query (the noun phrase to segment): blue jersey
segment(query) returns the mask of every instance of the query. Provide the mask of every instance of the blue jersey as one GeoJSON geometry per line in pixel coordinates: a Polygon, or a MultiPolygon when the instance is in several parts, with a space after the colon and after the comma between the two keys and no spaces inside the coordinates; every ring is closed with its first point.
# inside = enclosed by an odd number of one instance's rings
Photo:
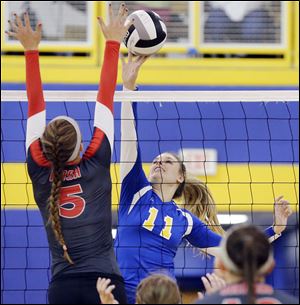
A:
{"type": "Polygon", "coordinates": [[[153,190],[144,173],[137,143],[136,129],[134,123],[134,112],[130,103],[126,103],[122,108],[122,128],[121,173],[122,184],[119,211],[119,222],[115,246],[116,255],[123,276],[126,284],[127,296],[130,302],[134,302],[135,290],[139,282],[150,274],[156,272],[164,272],[174,277],[174,260],[177,250],[183,239],[185,239],[194,246],[201,248],[213,247],[219,245],[221,237],[207,228],[199,219],[187,210],[179,208],[173,201],[169,202],[163,202],[160,198],[153,190]],[[126,135],[122,134],[126,131],[126,135]]]}

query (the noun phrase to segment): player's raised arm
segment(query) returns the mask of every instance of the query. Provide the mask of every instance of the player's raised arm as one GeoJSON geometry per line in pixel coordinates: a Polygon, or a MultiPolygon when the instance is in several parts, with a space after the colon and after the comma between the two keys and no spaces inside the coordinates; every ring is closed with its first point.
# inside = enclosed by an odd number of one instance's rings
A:
{"type": "Polygon", "coordinates": [[[27,11],[24,15],[25,24],[24,25],[19,15],[14,14],[16,20],[8,20],[11,27],[10,31],[6,32],[8,36],[16,38],[22,45],[25,51],[26,65],[26,85],[28,100],[28,115],[26,139],[26,152],[31,144],[36,140],[40,138],[45,128],[46,122],[45,104],[43,94],[39,63],[39,56],[38,49],[42,34],[42,25],[39,23],[34,31],[31,27],[27,11]]]}
{"type": "MultiPolygon", "coordinates": [[[[151,188],[150,184],[147,179],[142,168],[142,163],[138,141],[137,128],[137,122],[136,103],[125,103],[122,103],[121,114],[121,145],[120,168],[120,174],[122,186],[121,193],[121,199],[120,206],[127,208],[127,205],[131,203],[134,196],[138,191],[140,197],[151,188]]],[[[139,56],[134,60],[131,53],[129,53],[128,60],[127,62],[124,57],[121,57],[122,61],[122,68],[123,90],[126,91],[132,91],[136,90],[136,82],[140,68],[147,59],[149,57],[139,56]]],[[[131,211],[129,210],[126,213],[131,211]]]]}
{"type": "MultiPolygon", "coordinates": [[[[138,153],[137,132],[136,127],[137,125],[136,120],[135,105],[132,105],[132,103],[122,103],[121,116],[121,135],[122,139],[121,154],[121,183],[130,171],[133,167],[139,157],[138,153]]],[[[128,62],[125,61],[124,57],[121,57],[122,63],[122,68],[123,90],[126,91],[132,91],[136,90],[136,82],[140,68],[147,59],[147,57],[143,56],[139,56],[134,60],[132,55],[133,54],[129,53],[128,58],[128,62]]]]}
{"type": "Polygon", "coordinates": [[[117,77],[119,53],[120,43],[123,39],[127,30],[131,23],[124,25],[128,14],[128,10],[124,4],[121,5],[117,16],[114,16],[111,4],[109,6],[109,23],[106,25],[101,17],[97,17],[103,34],[106,40],[103,65],[102,64],[101,74],[95,110],[94,125],[95,128],[92,140],[83,158],[89,158],[94,155],[106,136],[110,145],[110,149],[109,158],[107,161],[109,163],[111,154],[113,150],[114,130],[113,107],[113,101],[117,77]]]}

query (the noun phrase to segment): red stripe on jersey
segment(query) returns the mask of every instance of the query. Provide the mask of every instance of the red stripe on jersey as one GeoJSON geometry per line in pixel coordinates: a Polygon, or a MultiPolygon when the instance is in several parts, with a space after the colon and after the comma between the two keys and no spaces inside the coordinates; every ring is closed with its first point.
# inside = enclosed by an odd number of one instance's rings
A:
{"type": "Polygon", "coordinates": [[[45,104],[43,94],[41,78],[39,64],[39,51],[25,51],[26,65],[26,86],[28,101],[29,102],[28,109],[28,117],[29,117],[42,111],[45,110],[45,104]]]}
{"type": "Polygon", "coordinates": [[[103,66],[102,66],[100,82],[97,97],[97,101],[103,104],[107,107],[113,112],[113,101],[116,84],[117,79],[118,65],[120,43],[116,41],[107,41],[105,50],[103,66]]]}
{"type": "Polygon", "coordinates": [[[97,128],[95,128],[92,140],[91,141],[83,156],[83,159],[87,159],[92,158],[97,151],[100,147],[103,141],[104,137],[104,132],[97,128]]]}
{"type": "Polygon", "coordinates": [[[47,160],[42,150],[41,144],[39,139],[36,139],[30,146],[30,152],[33,159],[39,166],[44,167],[51,167],[51,162],[47,160]]]}

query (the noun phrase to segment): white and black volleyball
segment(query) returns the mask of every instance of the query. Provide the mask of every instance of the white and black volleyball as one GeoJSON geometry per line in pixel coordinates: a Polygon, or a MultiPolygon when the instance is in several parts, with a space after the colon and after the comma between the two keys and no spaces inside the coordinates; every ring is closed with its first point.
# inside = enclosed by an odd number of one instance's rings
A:
{"type": "Polygon", "coordinates": [[[166,40],[167,36],[167,31],[166,26],[159,15],[153,11],[137,10],[128,17],[128,21],[134,19],[134,23],[129,29],[123,41],[125,45],[132,54],[139,55],[151,55],[159,51],[162,47],[166,40]]]}

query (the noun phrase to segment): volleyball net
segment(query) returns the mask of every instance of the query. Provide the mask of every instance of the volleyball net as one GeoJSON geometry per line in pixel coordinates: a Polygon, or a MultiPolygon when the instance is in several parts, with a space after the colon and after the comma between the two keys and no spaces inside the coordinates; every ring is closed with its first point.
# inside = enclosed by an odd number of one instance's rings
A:
{"type": "MultiPolygon", "coordinates": [[[[134,101],[138,102],[138,138],[145,172],[148,174],[151,162],[158,155],[167,151],[176,152],[182,156],[188,171],[205,182],[211,191],[217,204],[220,222],[226,227],[230,225],[246,221],[265,227],[272,224],[274,199],[280,195],[284,195],[291,205],[294,213],[289,221],[287,231],[274,244],[275,256],[277,260],[276,268],[268,280],[277,289],[285,290],[289,293],[299,295],[299,240],[298,236],[299,178],[299,95],[297,91],[161,91],[115,92],[115,142],[111,170],[113,188],[112,201],[115,229],[117,224],[116,216],[118,207],[120,188],[119,172],[121,139],[120,130],[121,119],[120,115],[121,101],[125,102],[134,101]]],[[[25,144],[27,109],[27,99],[25,91],[1,91],[1,303],[46,303],[48,282],[51,278],[50,269],[50,256],[44,226],[33,197],[32,186],[26,168],[25,144]]],[[[45,91],[47,122],[59,115],[66,115],[75,119],[79,123],[85,149],[92,136],[96,91],[45,91]]],[[[210,261],[197,258],[185,249],[180,249],[175,262],[176,274],[179,281],[188,278],[200,282],[200,278],[213,267],[210,261]]]]}

